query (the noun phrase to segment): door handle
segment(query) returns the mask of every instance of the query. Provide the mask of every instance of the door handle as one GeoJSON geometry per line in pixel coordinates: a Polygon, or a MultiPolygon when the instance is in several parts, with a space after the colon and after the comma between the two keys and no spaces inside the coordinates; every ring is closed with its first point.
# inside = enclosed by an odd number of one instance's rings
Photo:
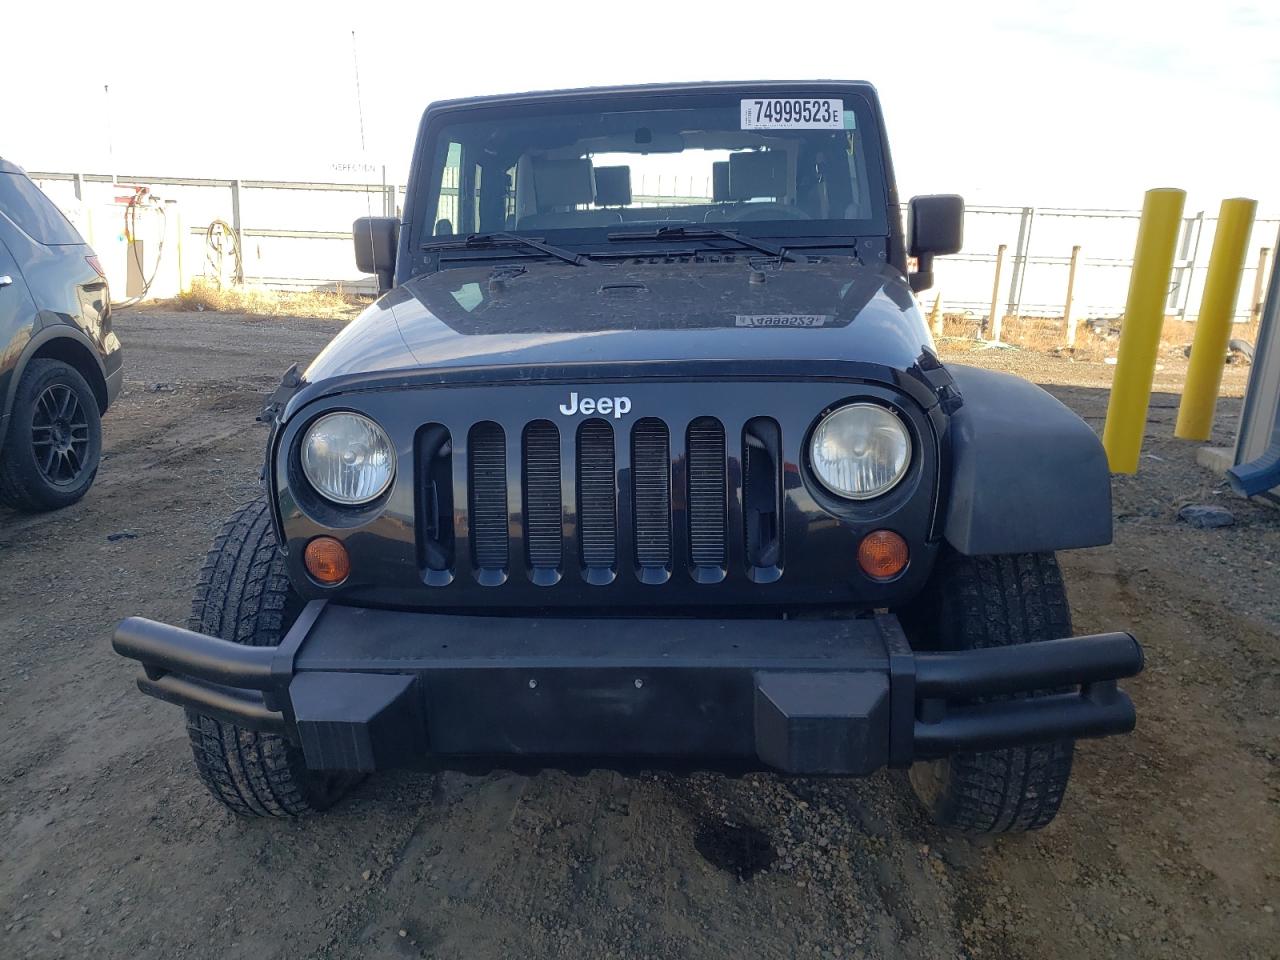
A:
{"type": "Polygon", "coordinates": [[[13,278],[9,275],[0,275],[0,287],[4,287],[13,284],[13,278]]]}

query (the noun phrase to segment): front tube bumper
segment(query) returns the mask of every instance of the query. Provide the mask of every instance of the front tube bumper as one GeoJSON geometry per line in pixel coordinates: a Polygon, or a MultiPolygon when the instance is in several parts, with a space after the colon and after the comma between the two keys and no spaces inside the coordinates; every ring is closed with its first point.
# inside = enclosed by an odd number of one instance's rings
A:
{"type": "Polygon", "coordinates": [[[1129,732],[1135,726],[1134,706],[1115,681],[1142,671],[1141,645],[1125,632],[958,652],[913,652],[893,616],[848,621],[526,620],[372,610],[313,601],[278,647],[252,647],[135,617],[119,623],[112,642],[117,652],[144,665],[138,686],[149,695],[247,728],[278,733],[302,745],[309,767],[358,770],[412,764],[463,768],[482,758],[493,766],[639,766],[651,769],[772,769],[795,774],[859,775],[956,753],[1129,732]]]}

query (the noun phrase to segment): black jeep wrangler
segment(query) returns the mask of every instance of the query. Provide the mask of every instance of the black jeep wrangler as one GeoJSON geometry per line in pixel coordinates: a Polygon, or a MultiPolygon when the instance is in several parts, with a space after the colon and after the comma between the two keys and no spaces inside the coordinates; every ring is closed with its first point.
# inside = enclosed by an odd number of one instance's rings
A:
{"type": "Polygon", "coordinates": [[[1070,773],[1074,740],[1132,730],[1134,707],[1115,682],[1142,669],[1141,648],[1129,633],[1074,637],[1055,551],[1110,542],[1110,473],[1094,431],[1045,392],[1015,377],[940,363],[912,291],[930,286],[932,257],[960,249],[963,203],[957,196],[918,196],[907,205],[905,236],[877,94],[866,83],[824,82],[671,85],[529,94],[434,103],[422,118],[403,218],[356,221],[356,260],[387,292],[269,400],[264,500],[236,511],[217,538],[200,575],[188,630],[132,617],[116,629],[115,650],[143,663],[142,691],[184,707],[199,774],[216,797],[238,813],[283,816],[327,808],[365,772],[405,764],[464,770],[563,768],[765,770],[800,776],[863,776],[886,766],[904,769],[937,822],[977,833],[1041,828],[1056,814],[1070,773]]]}

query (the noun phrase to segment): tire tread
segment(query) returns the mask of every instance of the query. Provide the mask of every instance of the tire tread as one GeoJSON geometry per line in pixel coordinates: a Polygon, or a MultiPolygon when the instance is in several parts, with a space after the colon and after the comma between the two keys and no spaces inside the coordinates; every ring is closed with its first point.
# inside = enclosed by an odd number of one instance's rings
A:
{"type": "MultiPolygon", "coordinates": [[[[1004,646],[1071,635],[1070,613],[1060,570],[1052,553],[978,557],[949,554],[941,558],[935,575],[932,601],[940,618],[934,625],[944,648],[969,649],[1004,646]]],[[[944,787],[929,805],[939,823],[967,833],[986,834],[1029,831],[1045,827],[1059,811],[1070,774],[1074,749],[1073,740],[974,753],[955,754],[945,761],[944,787]]]]}
{"type": "MultiPolygon", "coordinates": [[[[247,645],[270,646],[278,644],[288,624],[291,587],[279,555],[267,505],[261,499],[242,506],[229,517],[214,540],[199,573],[187,628],[247,645]]],[[[343,777],[328,781],[306,769],[300,750],[280,735],[250,730],[187,710],[187,727],[198,775],[212,795],[232,811],[243,816],[296,817],[324,809],[336,801],[348,783],[343,777]]]]}

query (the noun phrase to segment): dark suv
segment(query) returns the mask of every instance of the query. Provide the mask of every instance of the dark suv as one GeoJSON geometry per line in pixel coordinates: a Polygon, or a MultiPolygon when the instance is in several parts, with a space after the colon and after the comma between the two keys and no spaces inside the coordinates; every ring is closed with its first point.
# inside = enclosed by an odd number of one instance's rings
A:
{"type": "Polygon", "coordinates": [[[905,237],[877,94],[866,83],[824,82],[677,85],[528,94],[433,104],[422,117],[404,219],[356,221],[356,261],[389,291],[269,399],[264,499],[234,513],[207,555],[187,630],[133,617],[115,631],[116,650],[143,663],[142,691],[185,707],[198,771],[213,795],[239,814],[296,815],[328,806],[362,773],[404,763],[463,770],[564,768],[770,770],[791,775],[853,776],[908,766],[918,795],[940,823],[979,833],[1042,827],[1058,810],[1077,739],[1131,730],[1135,711],[1115,681],[1141,670],[1141,648],[1127,632],[1074,638],[1055,550],[1109,543],[1111,519],[1108,465],[1093,430],[1044,391],[1012,376],[941,364],[912,292],[929,286],[933,257],[960,248],[963,205],[957,196],[916,197],[908,207],[905,237]]]}
{"type": "Polygon", "coordinates": [[[101,451],[101,418],[120,391],[123,375],[121,345],[112,329],[108,286],[98,258],[63,214],[18,167],[0,158],[0,503],[30,512],[64,507],[82,498],[95,479],[101,451]]]}

